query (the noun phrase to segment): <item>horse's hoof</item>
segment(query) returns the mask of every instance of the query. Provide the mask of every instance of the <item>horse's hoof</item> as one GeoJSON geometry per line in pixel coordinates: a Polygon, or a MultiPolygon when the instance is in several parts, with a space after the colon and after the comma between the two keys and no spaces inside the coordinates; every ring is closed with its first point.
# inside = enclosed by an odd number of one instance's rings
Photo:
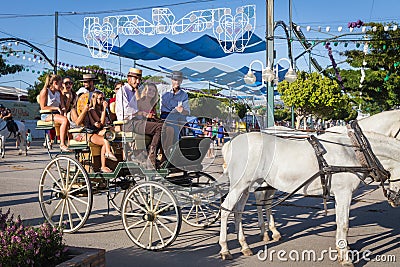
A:
{"type": "Polygon", "coordinates": [[[354,267],[354,264],[351,262],[341,262],[341,266],[348,267],[354,267]]]}
{"type": "Polygon", "coordinates": [[[281,239],[281,235],[279,234],[275,235],[272,235],[272,237],[275,242],[280,240],[281,239]]]}
{"type": "Polygon", "coordinates": [[[265,242],[269,242],[271,240],[268,234],[264,234],[266,235],[261,236],[262,240],[265,242]]]}
{"type": "Polygon", "coordinates": [[[247,248],[241,251],[244,256],[252,256],[253,254],[253,253],[250,248],[247,248]]]}
{"type": "Polygon", "coordinates": [[[220,253],[222,260],[233,260],[233,257],[229,251],[228,252],[224,252],[220,253]]]}

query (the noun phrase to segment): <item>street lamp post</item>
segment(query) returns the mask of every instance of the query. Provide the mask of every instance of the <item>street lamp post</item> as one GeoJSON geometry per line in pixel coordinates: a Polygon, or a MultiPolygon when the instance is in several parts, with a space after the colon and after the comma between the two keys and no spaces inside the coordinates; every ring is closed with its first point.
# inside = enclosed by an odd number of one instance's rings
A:
{"type": "MultiPolygon", "coordinates": [[[[267,24],[266,31],[266,58],[267,68],[271,69],[272,66],[273,68],[274,56],[274,0],[266,0],[266,26],[267,24]]],[[[274,97],[273,86],[272,81],[266,80],[267,81],[266,85],[267,89],[267,127],[271,127],[274,126],[274,97]]]]}
{"type": "Polygon", "coordinates": [[[279,80],[278,75],[279,70],[278,67],[279,62],[283,60],[287,61],[289,64],[289,68],[285,75],[285,80],[289,82],[289,83],[293,82],[297,79],[297,75],[292,65],[290,60],[286,58],[282,58],[278,60],[274,69],[271,69],[269,61],[265,69],[264,64],[259,60],[255,60],[250,63],[249,69],[248,73],[244,76],[244,80],[246,84],[254,84],[256,81],[256,77],[252,70],[253,63],[257,63],[261,64],[262,70],[262,84],[266,83],[267,85],[272,87],[271,89],[272,93],[272,98],[268,93],[269,88],[267,91],[267,115],[268,113],[267,122],[267,127],[272,127],[274,124],[273,113],[273,84],[277,85],[279,80]],[[270,115],[272,118],[272,124],[270,119],[270,115]],[[270,101],[272,101],[272,105],[271,106],[270,101]]]}

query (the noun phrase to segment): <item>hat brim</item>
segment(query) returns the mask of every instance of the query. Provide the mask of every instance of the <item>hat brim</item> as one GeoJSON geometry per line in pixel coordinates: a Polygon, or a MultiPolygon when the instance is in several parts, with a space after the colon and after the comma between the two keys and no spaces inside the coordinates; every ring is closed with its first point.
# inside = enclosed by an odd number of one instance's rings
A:
{"type": "Polygon", "coordinates": [[[94,79],[86,79],[78,80],[82,82],[87,81],[97,81],[100,79],[96,78],[94,79]]]}
{"type": "Polygon", "coordinates": [[[171,79],[178,80],[182,80],[187,79],[183,76],[170,75],[166,75],[166,77],[171,79]]]}
{"type": "Polygon", "coordinates": [[[128,72],[127,77],[135,77],[140,78],[143,76],[140,74],[133,73],[129,73],[128,72]]]}

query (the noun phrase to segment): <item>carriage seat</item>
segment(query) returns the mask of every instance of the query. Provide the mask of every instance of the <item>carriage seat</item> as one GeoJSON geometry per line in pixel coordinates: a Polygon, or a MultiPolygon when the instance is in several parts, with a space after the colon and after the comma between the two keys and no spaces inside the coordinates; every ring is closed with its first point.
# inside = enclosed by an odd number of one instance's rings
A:
{"type": "Polygon", "coordinates": [[[152,137],[149,135],[143,135],[132,132],[128,132],[122,131],[122,126],[130,121],[126,120],[122,120],[124,121],[114,121],[113,123],[115,127],[114,137],[112,141],[115,142],[123,142],[125,139],[125,142],[135,142],[135,149],[144,149],[151,143],[152,137]]]}
{"type": "MultiPolygon", "coordinates": [[[[55,123],[54,120],[48,121],[38,120],[36,124],[36,129],[39,130],[50,130],[54,128],[59,128],[59,124],[55,123]]],[[[58,112],[51,110],[40,110],[40,114],[55,114],[58,112]]]]}
{"type": "MultiPolygon", "coordinates": [[[[68,148],[71,150],[81,150],[90,149],[92,156],[100,156],[101,154],[101,146],[97,145],[87,141],[88,140],[78,141],[74,139],[70,139],[68,148]]],[[[71,134],[76,133],[85,133],[84,131],[84,127],[79,127],[81,128],[76,128],[70,129],[67,131],[71,134]]],[[[86,139],[89,139],[89,134],[86,135],[88,135],[86,139]]]]}

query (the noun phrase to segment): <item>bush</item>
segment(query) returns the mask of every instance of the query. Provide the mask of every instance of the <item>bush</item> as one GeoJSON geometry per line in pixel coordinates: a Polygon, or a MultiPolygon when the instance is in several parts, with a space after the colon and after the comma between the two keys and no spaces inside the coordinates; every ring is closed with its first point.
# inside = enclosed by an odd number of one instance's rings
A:
{"type": "Polygon", "coordinates": [[[23,225],[20,216],[14,221],[14,213],[9,218],[10,212],[10,208],[4,215],[0,208],[0,267],[17,266],[54,266],[62,262],[66,257],[66,248],[62,241],[62,230],[54,227],[47,223],[44,223],[38,227],[26,226],[23,225]]]}

